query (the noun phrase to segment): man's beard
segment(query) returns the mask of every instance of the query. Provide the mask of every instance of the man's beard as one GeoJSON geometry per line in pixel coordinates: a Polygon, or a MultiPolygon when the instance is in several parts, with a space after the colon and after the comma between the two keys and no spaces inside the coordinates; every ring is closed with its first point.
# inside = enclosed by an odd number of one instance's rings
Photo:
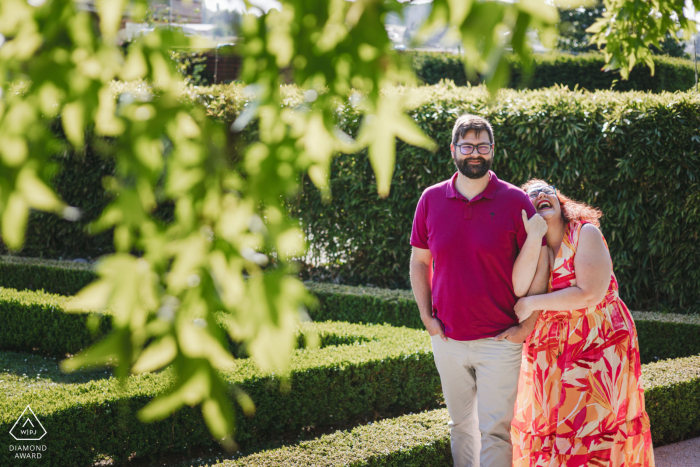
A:
{"type": "Polygon", "coordinates": [[[461,173],[468,178],[473,179],[479,179],[488,173],[492,165],[493,159],[486,160],[482,157],[474,157],[470,158],[466,158],[461,160],[453,159],[460,173],[461,173]],[[477,165],[469,164],[469,160],[477,160],[481,162],[477,165]]]}

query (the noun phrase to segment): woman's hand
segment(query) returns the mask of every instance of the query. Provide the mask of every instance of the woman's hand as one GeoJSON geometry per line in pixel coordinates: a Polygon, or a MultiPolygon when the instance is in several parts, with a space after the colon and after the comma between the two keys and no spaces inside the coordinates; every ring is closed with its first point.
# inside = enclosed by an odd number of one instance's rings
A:
{"type": "Polygon", "coordinates": [[[532,297],[524,297],[519,299],[515,305],[514,310],[520,322],[524,321],[534,312],[534,308],[532,308],[532,297]]]}
{"type": "Polygon", "coordinates": [[[536,213],[529,219],[527,217],[527,213],[523,208],[522,213],[522,217],[525,229],[529,237],[530,235],[537,237],[535,238],[540,238],[544,236],[548,229],[547,223],[543,217],[536,213]]]}

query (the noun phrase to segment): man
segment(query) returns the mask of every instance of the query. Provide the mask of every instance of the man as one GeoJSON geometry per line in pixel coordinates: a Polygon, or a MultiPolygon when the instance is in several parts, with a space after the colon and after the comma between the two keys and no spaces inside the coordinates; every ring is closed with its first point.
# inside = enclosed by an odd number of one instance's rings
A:
{"type": "Polygon", "coordinates": [[[539,311],[519,325],[513,308],[519,296],[546,292],[548,260],[542,230],[546,225],[522,190],[498,179],[490,169],[494,155],[494,139],[492,127],[484,118],[464,114],[455,122],[450,149],[458,172],[448,180],[427,188],[422,195],[416,210],[411,238],[412,252],[410,268],[412,286],[424,324],[430,335],[436,364],[449,414],[452,451],[455,467],[509,467],[513,461],[510,432],[524,340],[534,327],[539,311]],[[523,284],[518,278],[525,275],[522,269],[536,265],[538,271],[532,284],[523,284]],[[515,261],[526,241],[537,242],[536,248],[524,248],[522,261],[515,261]],[[542,233],[528,237],[527,231],[542,233]],[[525,258],[528,253],[536,258],[525,258]]]}

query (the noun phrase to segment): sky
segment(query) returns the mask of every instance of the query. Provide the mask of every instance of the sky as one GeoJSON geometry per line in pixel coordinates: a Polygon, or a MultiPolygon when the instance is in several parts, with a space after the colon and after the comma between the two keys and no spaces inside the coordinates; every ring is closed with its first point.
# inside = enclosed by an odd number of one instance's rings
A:
{"type": "MultiPolygon", "coordinates": [[[[242,11],[246,10],[243,0],[204,0],[205,6],[209,9],[215,11],[218,3],[220,9],[242,11]]],[[[270,8],[277,7],[279,10],[280,3],[276,0],[248,0],[251,4],[256,6],[262,11],[267,12],[270,8]]],[[[700,12],[695,12],[692,6],[692,0],[685,0],[685,16],[690,18],[695,17],[696,21],[700,21],[700,12]]],[[[416,4],[421,3],[428,3],[433,0],[414,0],[412,3],[416,4]]]]}
{"type": "MultiPolygon", "coordinates": [[[[245,11],[245,5],[243,0],[204,0],[205,6],[210,10],[216,11],[218,3],[220,10],[235,10],[240,12],[245,11]]],[[[275,7],[279,8],[280,4],[277,0],[249,0],[249,4],[257,6],[261,10],[267,12],[270,8],[275,7]]]]}
{"type": "MultiPolygon", "coordinates": [[[[215,11],[218,3],[220,10],[235,10],[240,12],[245,10],[245,8],[243,0],[204,0],[205,6],[209,9],[215,11]]],[[[275,0],[248,0],[252,4],[258,6],[261,10],[266,11],[273,7],[279,7],[280,5],[279,1],[275,0]]],[[[413,4],[429,3],[433,0],[413,0],[413,4]]],[[[398,0],[401,1],[408,1],[406,0],[398,0]]]]}

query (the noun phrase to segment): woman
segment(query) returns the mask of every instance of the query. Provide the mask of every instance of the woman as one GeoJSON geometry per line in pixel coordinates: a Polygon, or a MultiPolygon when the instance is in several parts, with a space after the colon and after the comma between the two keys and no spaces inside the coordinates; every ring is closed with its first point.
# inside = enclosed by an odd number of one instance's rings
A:
{"type": "MultiPolygon", "coordinates": [[[[514,448],[514,466],[541,467],[567,466],[654,467],[649,418],[645,410],[637,334],[633,319],[618,294],[618,287],[606,243],[598,229],[601,212],[585,204],[569,199],[542,180],[533,179],[523,185],[538,213],[547,223],[546,240],[550,266],[548,293],[520,298],[514,309],[521,322],[537,310],[542,310],[525,349],[511,434],[514,448]]],[[[527,242],[539,249],[537,242],[527,242]]]]}

